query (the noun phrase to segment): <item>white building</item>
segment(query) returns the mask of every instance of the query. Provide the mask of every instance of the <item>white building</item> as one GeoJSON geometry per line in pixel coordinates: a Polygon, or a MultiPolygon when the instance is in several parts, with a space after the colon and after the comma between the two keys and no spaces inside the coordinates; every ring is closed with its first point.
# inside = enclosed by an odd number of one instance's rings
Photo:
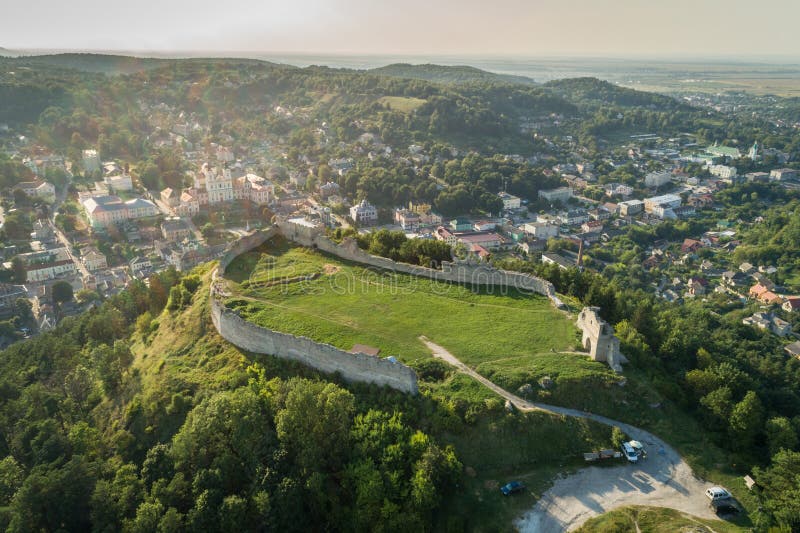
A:
{"type": "Polygon", "coordinates": [[[737,170],[734,166],[718,165],[710,165],[708,169],[710,173],[714,176],[718,177],[723,180],[733,180],[737,175],[737,170]]]}
{"type": "Polygon", "coordinates": [[[540,240],[545,240],[550,238],[557,237],[559,233],[559,229],[557,225],[546,222],[536,222],[532,223],[525,223],[522,230],[540,240]]]}
{"type": "Polygon", "coordinates": [[[669,172],[651,172],[646,175],[644,179],[645,186],[651,188],[656,188],[671,182],[672,176],[669,172]]]}
{"type": "Polygon", "coordinates": [[[561,187],[556,189],[544,190],[540,190],[538,193],[538,197],[552,203],[557,201],[562,202],[567,202],[573,195],[573,189],[568,187],[561,187]]]}
{"type": "Polygon", "coordinates": [[[208,204],[215,204],[234,200],[233,179],[230,170],[226,168],[221,170],[215,167],[211,167],[208,163],[203,164],[199,173],[195,174],[194,184],[194,188],[199,189],[206,189],[208,196],[208,204]]]}
{"type": "Polygon", "coordinates": [[[156,216],[159,212],[158,208],[151,201],[138,198],[123,202],[118,196],[108,196],[87,197],[81,200],[91,226],[97,229],[128,220],[156,216]]]}
{"type": "Polygon", "coordinates": [[[133,184],[131,176],[125,173],[119,174],[121,175],[107,176],[103,178],[103,182],[114,192],[121,191],[129,191],[133,190],[133,184]]]}
{"type": "Polygon", "coordinates": [[[631,216],[640,213],[644,210],[644,202],[640,200],[629,200],[627,201],[620,202],[616,205],[618,205],[619,212],[621,216],[631,216]]]}
{"type": "Polygon", "coordinates": [[[507,211],[510,210],[515,210],[521,208],[521,200],[520,198],[505,192],[498,193],[499,198],[503,201],[503,209],[507,211]]]}
{"type": "Polygon", "coordinates": [[[644,199],[644,211],[651,214],[655,208],[659,206],[663,206],[668,208],[672,208],[680,206],[682,202],[682,200],[680,196],[673,194],[668,194],[644,199]]]}
{"type": "Polygon", "coordinates": [[[359,224],[365,225],[369,225],[377,221],[378,218],[377,213],[377,209],[365,199],[350,208],[350,216],[353,221],[359,224]]]}
{"type": "Polygon", "coordinates": [[[27,195],[34,198],[38,198],[50,201],[55,200],[55,186],[50,182],[39,180],[35,180],[30,182],[21,182],[14,186],[14,189],[22,190],[27,195]]]}

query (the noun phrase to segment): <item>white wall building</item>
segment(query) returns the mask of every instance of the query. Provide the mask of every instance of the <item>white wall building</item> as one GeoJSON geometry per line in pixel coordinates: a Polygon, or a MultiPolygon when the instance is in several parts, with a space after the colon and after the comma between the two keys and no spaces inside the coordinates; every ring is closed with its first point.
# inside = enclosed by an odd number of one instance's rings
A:
{"type": "Polygon", "coordinates": [[[521,200],[520,198],[505,192],[498,193],[499,198],[503,201],[503,209],[507,211],[508,210],[513,210],[521,208],[521,200]]]}
{"type": "Polygon", "coordinates": [[[377,221],[378,217],[376,208],[366,200],[362,200],[360,203],[355,205],[350,208],[350,216],[353,221],[359,224],[368,225],[377,221]]]}
{"type": "Polygon", "coordinates": [[[671,182],[672,176],[669,172],[651,172],[646,175],[644,179],[645,186],[651,188],[656,188],[671,182]]]}
{"type": "Polygon", "coordinates": [[[573,195],[573,189],[568,187],[561,187],[556,189],[544,190],[540,190],[538,193],[538,197],[552,203],[557,201],[562,202],[567,202],[573,195]]]}

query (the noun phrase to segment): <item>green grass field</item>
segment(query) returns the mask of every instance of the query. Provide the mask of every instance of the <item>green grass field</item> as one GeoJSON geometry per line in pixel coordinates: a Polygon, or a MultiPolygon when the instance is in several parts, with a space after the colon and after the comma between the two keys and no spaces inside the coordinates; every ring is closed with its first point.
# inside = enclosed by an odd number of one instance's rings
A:
{"type": "Polygon", "coordinates": [[[696,533],[722,533],[743,531],[738,526],[719,520],[708,520],[688,515],[672,509],[653,507],[636,506],[621,508],[591,519],[576,531],[580,533],[662,533],[681,531],[696,533]]]}
{"type": "Polygon", "coordinates": [[[426,103],[426,100],[418,98],[410,97],[388,96],[384,96],[379,99],[378,102],[385,105],[389,105],[394,110],[404,113],[410,113],[426,103]]]}
{"type": "Polygon", "coordinates": [[[486,362],[525,357],[535,366],[540,355],[548,366],[561,365],[569,372],[604,371],[605,366],[587,360],[583,355],[553,353],[574,348],[576,341],[576,330],[570,319],[563,313],[554,309],[547,298],[510,291],[506,294],[475,292],[469,287],[433,281],[406,275],[372,271],[299,247],[285,247],[264,253],[264,249],[240,256],[229,269],[234,295],[227,303],[255,323],[276,330],[301,335],[348,350],[358,343],[380,348],[383,356],[393,355],[409,363],[430,357],[429,351],[419,339],[421,335],[446,348],[467,364],[474,366],[486,362]],[[302,276],[317,276],[308,280],[297,280],[302,276]]]}

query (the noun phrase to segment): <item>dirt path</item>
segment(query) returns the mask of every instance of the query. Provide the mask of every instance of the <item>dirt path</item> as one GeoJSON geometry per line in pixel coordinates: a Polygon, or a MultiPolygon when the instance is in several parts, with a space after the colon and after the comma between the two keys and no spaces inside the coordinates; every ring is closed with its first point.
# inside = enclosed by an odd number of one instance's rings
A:
{"type": "Polygon", "coordinates": [[[632,505],[647,505],[671,508],[702,518],[716,518],[709,506],[704,491],[710,485],[695,477],[689,466],[674,449],[653,434],[625,423],[583,411],[527,401],[501,388],[466,365],[445,349],[424,337],[420,337],[435,357],[442,359],[486,386],[522,411],[543,411],[556,415],[591,419],[605,424],[618,426],[632,438],[641,441],[646,447],[649,456],[637,464],[627,464],[615,467],[590,466],[564,478],[558,479],[533,508],[515,522],[515,526],[523,533],[566,531],[576,529],[588,519],[618,507],[632,505]]]}

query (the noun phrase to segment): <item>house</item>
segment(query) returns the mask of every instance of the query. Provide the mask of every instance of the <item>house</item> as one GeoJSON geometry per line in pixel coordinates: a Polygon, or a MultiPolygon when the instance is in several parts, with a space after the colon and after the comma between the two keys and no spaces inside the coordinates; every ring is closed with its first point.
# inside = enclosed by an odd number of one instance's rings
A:
{"type": "Polygon", "coordinates": [[[476,221],[473,225],[473,230],[477,232],[483,232],[492,231],[498,226],[497,222],[489,220],[482,220],[476,221]]]}
{"type": "Polygon", "coordinates": [[[329,181],[319,187],[319,191],[320,197],[324,200],[336,196],[340,196],[340,186],[334,182],[329,181]]]}
{"type": "Polygon", "coordinates": [[[697,296],[706,294],[708,285],[708,281],[701,277],[692,277],[687,284],[689,294],[697,296]]]}
{"type": "Polygon", "coordinates": [[[161,224],[161,229],[164,239],[171,242],[181,241],[192,236],[192,231],[187,222],[180,218],[171,218],[164,220],[161,224]]]}
{"type": "Polygon", "coordinates": [[[160,196],[162,201],[168,206],[173,208],[179,205],[181,198],[181,194],[173,189],[168,187],[161,191],[160,196]]]}
{"type": "Polygon", "coordinates": [[[519,209],[521,206],[521,199],[518,197],[505,192],[499,192],[498,197],[503,201],[503,210],[506,211],[519,209]]]}
{"type": "Polygon", "coordinates": [[[152,264],[150,260],[145,257],[140,256],[136,256],[129,262],[129,266],[132,276],[137,277],[142,277],[147,274],[149,274],[149,272],[152,268],[152,264]]]}
{"type": "Polygon", "coordinates": [[[93,247],[88,247],[83,250],[81,256],[81,262],[83,263],[87,270],[92,271],[102,270],[108,267],[107,259],[106,256],[93,247]]]}
{"type": "Polygon", "coordinates": [[[377,209],[365,199],[350,208],[350,217],[355,222],[362,225],[371,225],[378,221],[377,209]]]}
{"type": "Polygon", "coordinates": [[[788,168],[772,169],[769,175],[771,181],[785,181],[791,179],[796,179],[798,176],[798,171],[794,169],[788,168]]]}
{"type": "Polygon", "coordinates": [[[439,225],[434,233],[434,237],[438,240],[442,241],[451,246],[455,246],[458,242],[457,236],[447,228],[439,225]]]}
{"type": "Polygon", "coordinates": [[[588,212],[583,209],[574,209],[576,210],[563,211],[557,214],[557,218],[560,223],[571,226],[581,224],[589,220],[588,212]]]}
{"type": "Polygon", "coordinates": [[[27,298],[27,288],[23,285],[17,285],[5,283],[0,283],[0,316],[7,317],[15,313],[15,308],[16,300],[20,298],[27,298]]]}
{"type": "Polygon", "coordinates": [[[538,197],[552,203],[559,202],[566,203],[573,195],[573,189],[566,187],[560,187],[560,188],[545,190],[540,190],[538,193],[538,197]]]}
{"type": "Polygon", "coordinates": [[[782,309],[787,312],[795,312],[800,310],[800,296],[794,296],[790,297],[786,297],[782,305],[782,309]]]}
{"type": "Polygon", "coordinates": [[[471,231],[473,226],[472,221],[462,218],[455,218],[457,219],[452,219],[449,223],[450,228],[454,231],[458,232],[471,231]]]}
{"type": "Polygon", "coordinates": [[[747,262],[743,262],[739,267],[739,270],[744,273],[747,274],[753,271],[755,268],[753,265],[747,262]]]}
{"type": "Polygon", "coordinates": [[[421,217],[418,213],[405,209],[396,209],[394,213],[394,221],[401,226],[404,231],[415,232],[419,230],[421,225],[421,217]]]}
{"type": "Polygon", "coordinates": [[[602,231],[603,225],[602,221],[598,220],[589,220],[591,221],[584,222],[581,226],[582,231],[585,233],[598,233],[602,231]]]}
{"type": "Polygon", "coordinates": [[[82,151],[82,162],[84,171],[88,173],[91,172],[100,172],[101,168],[101,162],[97,150],[87,149],[82,151]]]}
{"type": "Polygon", "coordinates": [[[795,341],[785,346],[784,349],[789,355],[800,359],[800,341],[795,341]]]}
{"type": "Polygon", "coordinates": [[[723,284],[729,287],[741,286],[744,285],[747,280],[747,276],[740,271],[727,271],[723,273],[721,278],[723,284]]]}
{"type": "Polygon", "coordinates": [[[696,253],[699,249],[703,247],[702,242],[692,239],[686,238],[681,246],[681,252],[685,254],[688,253],[696,253]]]}
{"type": "Polygon", "coordinates": [[[27,195],[34,198],[39,198],[47,201],[51,201],[55,199],[55,186],[50,182],[38,180],[27,182],[20,182],[13,187],[14,190],[21,190],[27,195]]]}
{"type": "Polygon", "coordinates": [[[770,313],[758,312],[749,317],[744,318],[742,321],[743,324],[757,327],[761,329],[770,331],[779,336],[783,337],[791,333],[791,325],[787,322],[777,317],[770,313]]]}

